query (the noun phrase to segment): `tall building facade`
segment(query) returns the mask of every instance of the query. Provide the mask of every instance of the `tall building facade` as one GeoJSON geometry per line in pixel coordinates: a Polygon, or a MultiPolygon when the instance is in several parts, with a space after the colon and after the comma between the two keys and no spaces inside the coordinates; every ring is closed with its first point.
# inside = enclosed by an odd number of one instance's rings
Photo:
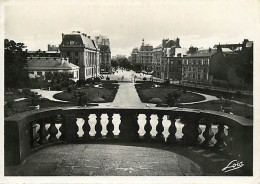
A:
{"type": "Polygon", "coordinates": [[[62,34],[62,42],[59,47],[62,59],[63,58],[69,58],[69,61],[74,64],[80,67],[79,72],[79,79],[81,80],[85,80],[89,78],[96,77],[100,76],[100,50],[98,47],[97,43],[89,36],[87,34],[81,33],[78,30],[77,32],[73,32],[70,34],[62,34]]]}
{"type": "Polygon", "coordinates": [[[138,58],[137,63],[140,63],[142,65],[142,69],[148,71],[152,71],[153,68],[152,67],[153,48],[153,46],[148,44],[146,44],[145,45],[144,40],[143,38],[142,44],[138,53],[138,58]]]}
{"type": "Polygon", "coordinates": [[[181,81],[182,79],[182,73],[183,57],[186,57],[188,54],[188,49],[184,48],[174,48],[172,49],[166,49],[168,50],[166,55],[167,56],[163,58],[165,61],[165,70],[164,79],[167,79],[171,81],[181,81]]]}
{"type": "Polygon", "coordinates": [[[164,79],[168,79],[169,69],[169,62],[167,58],[175,54],[175,50],[176,48],[180,48],[180,39],[178,38],[174,39],[176,40],[164,39],[162,40],[162,44],[153,49],[153,60],[152,65],[154,73],[153,74],[155,77],[164,79]]]}
{"type": "Polygon", "coordinates": [[[139,52],[138,48],[134,48],[132,51],[131,56],[131,60],[132,64],[136,64],[138,61],[137,62],[138,58],[138,54],[139,52]]]}
{"type": "Polygon", "coordinates": [[[199,50],[183,58],[182,69],[182,80],[185,81],[189,81],[201,83],[206,83],[211,84],[213,79],[216,78],[226,78],[224,75],[226,74],[225,69],[225,60],[224,55],[221,48],[219,46],[216,50],[211,48],[207,49],[199,50]]]}
{"type": "Polygon", "coordinates": [[[108,38],[100,35],[100,36],[95,37],[96,42],[100,50],[100,69],[101,73],[110,73],[111,71],[111,56],[110,43],[108,38]]]}

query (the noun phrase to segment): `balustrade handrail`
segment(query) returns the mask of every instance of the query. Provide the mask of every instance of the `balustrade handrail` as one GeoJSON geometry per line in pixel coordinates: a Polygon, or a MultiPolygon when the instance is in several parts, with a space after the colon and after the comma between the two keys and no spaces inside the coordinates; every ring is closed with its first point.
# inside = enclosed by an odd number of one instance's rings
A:
{"type": "Polygon", "coordinates": [[[146,107],[142,108],[134,107],[126,107],[122,108],[116,107],[100,107],[96,106],[90,107],[72,106],[70,107],[56,107],[44,108],[37,110],[28,111],[20,113],[15,114],[11,116],[5,118],[5,122],[13,121],[17,121],[18,122],[23,120],[26,118],[34,118],[31,120],[35,120],[38,118],[43,118],[47,116],[58,114],[63,114],[65,110],[66,111],[84,111],[88,110],[93,111],[102,111],[104,112],[109,111],[118,112],[122,111],[133,110],[139,113],[141,112],[146,113],[167,112],[167,113],[174,112],[179,115],[181,113],[193,113],[210,116],[216,116],[228,119],[233,121],[243,126],[253,126],[253,120],[247,119],[243,117],[232,114],[221,112],[209,110],[194,109],[186,108],[181,108],[171,107],[167,108],[153,107],[146,107]]]}
{"type": "Polygon", "coordinates": [[[116,140],[140,140],[138,120],[138,115],[143,114],[146,116],[144,129],[145,133],[142,139],[146,141],[150,141],[154,139],[160,142],[166,142],[170,144],[174,144],[178,142],[175,135],[177,131],[175,120],[179,118],[184,125],[182,129],[183,135],[181,139],[183,144],[192,145],[198,145],[202,131],[199,126],[205,124],[205,129],[203,133],[204,140],[202,145],[209,147],[213,145],[219,149],[229,146],[229,153],[238,156],[242,156],[250,165],[252,162],[253,128],[253,121],[242,117],[217,111],[194,109],[170,107],[169,108],[151,107],[140,108],[136,107],[126,107],[122,108],[114,107],[81,107],[73,106],[71,107],[53,107],[19,113],[5,118],[5,153],[6,163],[21,163],[30,153],[30,152],[40,144],[44,145],[48,143],[54,143],[60,140],[70,143],[76,142],[80,140],[87,142],[94,138],[90,135],[89,114],[96,114],[95,135],[95,140],[106,138],[109,139],[115,139],[114,133],[113,114],[119,114],[121,122],[119,126],[120,132],[116,140]],[[101,133],[102,129],[101,120],[101,114],[107,114],[108,118],[108,124],[106,125],[107,133],[104,137],[101,133]],[[152,128],[151,123],[151,115],[155,114],[158,118],[156,128],[157,133],[155,137],[152,137],[151,132],[152,128]],[[163,136],[164,127],[163,118],[166,114],[169,118],[170,122],[170,126],[168,130],[169,134],[167,138],[163,136]],[[85,133],[80,139],[77,133],[79,129],[76,123],[77,118],[81,118],[85,121],[82,128],[85,133]],[[57,138],[58,129],[55,124],[60,124],[61,137],[57,138]],[[212,133],[212,125],[217,125],[217,133],[212,133]],[[228,138],[224,130],[228,128],[228,138]],[[47,132],[45,124],[50,125],[47,132]],[[41,126],[36,132],[36,125],[41,126]],[[215,138],[215,143],[211,143],[214,136],[215,138]]]}

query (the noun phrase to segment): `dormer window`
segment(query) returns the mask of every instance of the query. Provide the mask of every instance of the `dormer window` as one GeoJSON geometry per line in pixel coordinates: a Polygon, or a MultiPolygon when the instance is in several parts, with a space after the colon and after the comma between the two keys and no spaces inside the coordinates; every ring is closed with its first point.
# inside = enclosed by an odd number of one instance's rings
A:
{"type": "Polygon", "coordinates": [[[74,45],[76,43],[74,41],[70,41],[70,45],[74,45]]]}

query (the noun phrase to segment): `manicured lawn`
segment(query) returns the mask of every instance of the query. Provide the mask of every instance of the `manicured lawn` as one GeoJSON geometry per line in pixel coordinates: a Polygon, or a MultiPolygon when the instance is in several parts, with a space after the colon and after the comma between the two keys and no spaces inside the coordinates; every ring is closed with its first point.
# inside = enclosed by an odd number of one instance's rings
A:
{"type": "Polygon", "coordinates": [[[164,101],[161,103],[165,104],[166,103],[168,94],[176,92],[180,94],[181,95],[178,102],[179,103],[195,102],[205,100],[205,97],[201,95],[196,94],[187,92],[185,93],[181,90],[174,88],[170,86],[165,86],[155,87],[151,85],[148,84],[150,83],[148,83],[143,86],[143,84],[136,84],[136,88],[139,96],[142,102],[147,103],[153,98],[159,98],[164,101]]]}
{"type": "MultiPolygon", "coordinates": [[[[47,99],[43,99],[38,102],[38,103],[40,106],[40,108],[55,107],[59,107],[72,106],[75,104],[70,103],[66,103],[54,102],[47,99]]],[[[13,113],[19,113],[24,112],[29,110],[28,106],[31,105],[31,102],[27,100],[23,100],[23,101],[14,102],[13,107],[13,113]]]]}
{"type": "MultiPolygon", "coordinates": [[[[212,101],[195,104],[187,105],[180,105],[177,107],[186,108],[201,109],[208,110],[221,111],[221,107],[220,100],[216,101],[212,101]]],[[[245,105],[235,104],[237,103],[232,103],[232,113],[236,115],[244,117],[248,119],[253,119],[253,108],[249,107],[245,105]]]]}
{"type": "Polygon", "coordinates": [[[99,97],[100,97],[106,100],[106,102],[111,102],[114,100],[118,87],[118,85],[116,84],[110,84],[109,89],[103,88],[97,88],[93,87],[82,89],[73,90],[73,91],[69,93],[66,91],[63,92],[58,94],[54,95],[54,99],[55,98],[60,100],[69,101],[71,102],[75,100],[75,93],[73,92],[80,92],[84,93],[86,97],[87,97],[90,102],[93,102],[93,99],[99,97]]]}
{"type": "Polygon", "coordinates": [[[167,97],[169,93],[178,92],[181,94],[180,99],[179,97],[180,101],[178,102],[182,103],[191,102],[195,102],[204,100],[206,99],[202,96],[197,94],[186,92],[188,93],[184,93],[181,91],[172,89],[162,88],[155,88],[151,89],[146,89],[141,91],[142,95],[144,95],[147,99],[148,101],[145,100],[144,102],[148,103],[149,101],[149,99],[155,98],[159,98],[164,101],[161,103],[166,103],[167,97]]]}
{"type": "MultiPolygon", "coordinates": [[[[136,88],[139,96],[142,102],[148,103],[151,98],[159,98],[163,100],[162,104],[163,103],[166,103],[166,98],[168,93],[178,92],[180,95],[181,93],[180,102],[177,103],[184,103],[198,101],[204,100],[203,96],[187,92],[188,93],[183,93],[183,92],[182,88],[173,86],[172,85],[168,86],[166,86],[162,84],[156,84],[160,86],[156,88],[155,89],[154,84],[155,83],[147,82],[148,83],[136,84],[136,88]]],[[[221,104],[223,104],[223,101],[219,100],[215,101],[212,101],[194,104],[188,105],[177,105],[178,107],[185,108],[202,109],[206,110],[221,111],[221,104]]],[[[245,105],[241,105],[236,103],[231,102],[232,110],[231,112],[236,115],[244,117],[249,119],[253,119],[253,108],[245,105]]],[[[195,91],[198,92],[203,93],[203,91],[199,90],[201,91],[195,91]]]]}

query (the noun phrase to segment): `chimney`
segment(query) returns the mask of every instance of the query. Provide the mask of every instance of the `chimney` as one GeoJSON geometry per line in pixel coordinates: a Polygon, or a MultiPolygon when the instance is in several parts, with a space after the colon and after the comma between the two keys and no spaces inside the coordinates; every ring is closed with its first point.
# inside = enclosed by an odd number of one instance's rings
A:
{"type": "Polygon", "coordinates": [[[177,36],[176,43],[176,47],[180,47],[180,40],[177,36]]]}
{"type": "Polygon", "coordinates": [[[211,48],[209,46],[209,52],[211,52],[211,48]]]}
{"type": "Polygon", "coordinates": [[[64,33],[62,33],[62,40],[64,36],[64,33]]]}
{"type": "Polygon", "coordinates": [[[90,36],[86,36],[89,38],[90,40],[90,36]]]}

